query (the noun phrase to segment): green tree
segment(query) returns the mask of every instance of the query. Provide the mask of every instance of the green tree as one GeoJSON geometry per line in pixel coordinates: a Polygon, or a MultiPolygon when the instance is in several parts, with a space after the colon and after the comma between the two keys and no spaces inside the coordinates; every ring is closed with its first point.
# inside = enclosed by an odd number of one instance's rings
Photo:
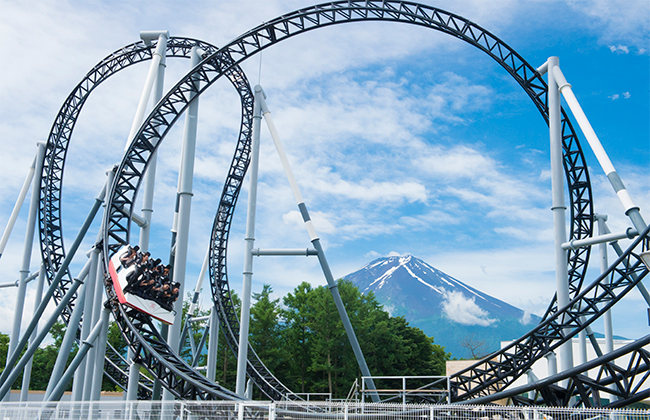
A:
{"type": "Polygon", "coordinates": [[[251,306],[250,315],[250,320],[249,339],[252,346],[259,357],[271,372],[282,377],[287,370],[287,357],[288,353],[282,339],[284,325],[280,323],[280,317],[281,311],[279,298],[272,300],[270,297],[272,290],[271,285],[263,285],[261,293],[251,293],[255,303],[251,306]]]}
{"type": "Polygon", "coordinates": [[[305,393],[308,385],[308,370],[311,364],[312,352],[312,333],[309,327],[308,306],[308,298],[312,290],[311,284],[303,282],[294,289],[294,294],[290,293],[282,299],[285,307],[282,312],[286,325],[283,342],[291,356],[292,363],[289,364],[286,374],[286,385],[293,389],[300,389],[300,392],[305,393]]]}

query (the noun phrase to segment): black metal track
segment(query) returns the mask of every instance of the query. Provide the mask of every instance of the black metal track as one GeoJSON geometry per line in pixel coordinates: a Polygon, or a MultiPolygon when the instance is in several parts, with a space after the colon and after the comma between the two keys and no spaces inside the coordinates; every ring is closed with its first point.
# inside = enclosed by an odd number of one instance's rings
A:
{"type": "MultiPolygon", "coordinates": [[[[507,347],[494,353],[470,367],[452,376],[450,382],[453,402],[465,401],[478,397],[485,401],[492,401],[499,398],[497,393],[505,388],[530,368],[535,361],[567,342],[592,323],[619,301],[644,278],[648,275],[648,268],[638,257],[644,240],[648,238],[650,226],[633,243],[607,270],[582,291],[564,307],[550,316],[527,334],[507,347]]],[[[639,392],[638,388],[625,391],[622,386],[618,393],[621,405],[623,401],[632,402],[636,396],[629,391],[639,392]]],[[[572,378],[576,384],[583,380],[577,375],[572,378]]],[[[544,403],[553,404],[555,400],[545,400],[544,403]]],[[[581,400],[585,404],[589,404],[588,400],[581,400]]],[[[611,369],[603,365],[604,370],[611,369]]]]}
{"type": "MultiPolygon", "coordinates": [[[[109,194],[110,205],[105,218],[104,256],[109,257],[122,245],[129,242],[130,216],[137,191],[152,152],[158,147],[171,127],[193,98],[197,97],[222,76],[229,73],[236,65],[265,48],[284,39],[316,28],[340,23],[371,20],[403,22],[427,27],[452,35],[477,47],[497,61],[522,86],[544,118],[548,120],[546,101],[546,85],[541,76],[513,50],[489,32],[459,16],[431,7],[410,2],[384,1],[347,2],[328,3],[300,10],[265,23],[241,36],[206,58],[183,78],[176,85],[155,108],[145,121],[117,171],[116,180],[109,194]]],[[[211,281],[215,302],[223,313],[222,317],[229,321],[225,324],[233,337],[236,336],[237,318],[229,298],[226,270],[226,245],[230,221],[248,159],[247,151],[238,149],[239,159],[236,154],[222,198],[213,231],[210,261],[211,281]]],[[[571,239],[580,239],[590,236],[592,231],[592,196],[586,163],[579,142],[567,116],[563,111],[562,122],[565,173],[568,181],[571,206],[571,239]]],[[[573,295],[578,291],[584,278],[589,252],[589,247],[569,252],[569,274],[573,295]]],[[[277,389],[278,396],[285,390],[277,389]]]]}
{"type": "MultiPolygon", "coordinates": [[[[90,70],[68,97],[59,111],[48,138],[44,160],[40,190],[39,227],[42,257],[49,282],[53,279],[65,257],[60,210],[62,179],[67,151],[77,119],[90,93],[106,79],[129,66],[151,59],[156,42],[148,46],[141,41],[117,50],[102,60],[90,70]]],[[[125,390],[128,382],[128,363],[116,350],[109,345],[106,352],[105,373],[109,379],[125,390]]],[[[216,52],[217,47],[204,42],[188,38],[171,37],[167,43],[167,57],[190,58],[191,49],[196,46],[207,52],[216,52]]],[[[152,381],[142,375],[138,394],[139,398],[147,398],[151,395],[152,381]]],[[[68,271],[54,297],[56,302],[60,301],[70,287],[72,280],[68,271]]],[[[62,313],[63,320],[67,325],[76,299],[76,295],[62,313]]],[[[250,88],[244,82],[235,85],[239,90],[244,89],[250,97],[250,88]]],[[[245,142],[247,137],[240,134],[240,142],[245,142]]]]}
{"type": "Polygon", "coordinates": [[[554,406],[595,407],[607,406],[611,408],[625,406],[635,402],[640,398],[647,398],[649,390],[641,391],[642,387],[647,388],[647,384],[650,374],[650,352],[643,347],[650,344],[650,334],[612,352],[569,370],[541,380],[535,383],[508,389],[487,397],[480,397],[467,402],[474,404],[481,404],[499,399],[508,398],[515,405],[531,406],[538,405],[554,406]],[[610,396],[610,402],[602,405],[601,392],[610,396]],[[624,364],[619,364],[615,362],[627,356],[628,361],[624,364]],[[598,369],[596,374],[590,377],[586,374],[593,369],[598,369]],[[530,398],[524,394],[531,391],[535,393],[534,397],[530,398]],[[558,384],[562,381],[566,381],[567,385],[563,387],[558,384]],[[611,401],[612,394],[616,397],[617,401],[611,401]]]}

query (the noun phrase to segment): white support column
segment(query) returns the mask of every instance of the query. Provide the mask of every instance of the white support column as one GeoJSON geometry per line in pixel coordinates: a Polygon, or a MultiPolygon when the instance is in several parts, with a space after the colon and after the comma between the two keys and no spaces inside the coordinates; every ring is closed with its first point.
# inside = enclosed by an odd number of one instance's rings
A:
{"type": "MultiPolygon", "coordinates": [[[[102,259],[102,248],[96,246],[95,249],[97,261],[95,273],[91,272],[89,280],[95,283],[94,295],[92,301],[92,313],[86,313],[90,318],[90,325],[95,326],[99,321],[102,308],[103,296],[103,268],[101,263],[102,259]]],[[[94,346],[88,352],[85,359],[85,374],[82,398],[83,401],[91,401],[91,396],[94,372],[95,372],[95,359],[98,352],[98,347],[94,346]]],[[[106,190],[110,192],[115,174],[112,169],[106,172],[107,177],[106,186],[106,190]]],[[[105,209],[108,201],[108,194],[107,192],[103,205],[105,209]]],[[[104,227],[102,223],[98,236],[103,236],[103,231],[104,227]]]]}
{"type": "MultiPolygon", "coordinates": [[[[33,359],[30,359],[27,364],[24,370],[20,398],[20,402],[27,401],[29,386],[30,382],[33,359]]],[[[41,302],[43,292],[45,275],[45,269],[43,264],[41,262],[38,279],[37,289],[35,294],[34,307],[34,315],[41,302]]],[[[28,344],[31,345],[36,338],[38,331],[38,323],[33,332],[28,344]]]]}
{"type": "MultiPolygon", "coordinates": [[[[255,100],[259,100],[263,115],[275,145],[279,157],[284,169],[298,207],[301,213],[302,218],[318,257],[320,265],[336,306],[344,328],[362,375],[368,377],[368,386],[373,402],[380,402],[378,394],[374,392],[375,386],[355,333],[339,293],[337,284],[333,276],[320,241],[308,212],[292,170],[265,100],[265,95],[261,86],[255,86],[255,100]]],[[[247,250],[247,257],[249,252],[253,250],[247,250]]]]}
{"type": "Polygon", "coordinates": [[[34,176],[36,162],[38,158],[38,150],[29,169],[28,174],[24,182],[11,214],[9,220],[1,238],[0,239],[0,258],[3,253],[16,221],[17,219],[34,176]]]}
{"type": "MultiPolygon", "coordinates": [[[[613,326],[611,309],[606,311],[603,317],[604,324],[605,346],[605,354],[608,354],[614,351],[613,340],[613,326]]],[[[601,274],[607,271],[609,267],[608,260],[608,251],[606,242],[599,245],[599,254],[601,274]]],[[[598,224],[598,231],[599,235],[605,234],[608,230],[606,225],[607,215],[595,214],[594,217],[598,224]]],[[[617,400],[616,396],[610,393],[610,400],[613,401],[617,400]]],[[[611,389],[616,390],[616,385],[612,383],[611,389]]],[[[607,283],[611,282],[611,277],[606,279],[607,283]]]]}
{"type": "MultiPolygon", "coordinates": [[[[547,94],[549,118],[551,169],[552,195],[552,207],[554,226],[557,303],[559,310],[569,304],[569,292],[567,258],[567,251],[562,248],[562,244],[566,242],[566,208],[564,198],[564,183],[563,152],[561,118],[561,105],[559,89],[552,70],[559,65],[559,57],[549,57],[548,62],[548,90],[547,94]]],[[[559,366],[561,373],[573,367],[573,354],[571,340],[559,348],[559,366]]],[[[568,334],[572,331],[568,328],[564,333],[568,334]]]]}
{"type": "MultiPolygon", "coordinates": [[[[143,202],[142,215],[147,224],[141,228],[139,240],[140,251],[144,253],[148,251],[150,232],[150,227],[152,218],[154,193],[157,159],[157,151],[150,158],[149,166],[145,174],[143,194],[143,202]]],[[[160,59],[157,66],[156,83],[154,93],[152,100],[153,105],[157,104],[163,96],[164,88],[164,79],[166,64],[166,49],[169,33],[165,32],[158,35],[158,43],[154,54],[160,55],[160,59]]],[[[141,33],[141,38],[146,39],[146,33],[141,33]]],[[[142,117],[138,123],[138,129],[142,122],[142,117]]]]}
{"type": "Polygon", "coordinates": [[[216,305],[213,305],[210,316],[210,325],[208,348],[207,366],[206,375],[207,379],[214,382],[216,378],[217,356],[218,352],[219,322],[216,305]]]}
{"type": "MultiPolygon", "coordinates": [[[[148,251],[150,236],[150,231],[152,220],[153,206],[157,161],[157,151],[151,156],[149,166],[144,177],[144,184],[142,213],[145,223],[140,230],[139,242],[140,250],[143,253],[148,251]]],[[[156,69],[156,82],[152,101],[154,105],[159,102],[163,95],[164,87],[164,79],[166,64],[166,49],[169,33],[165,32],[158,35],[158,43],[154,54],[161,56],[156,69]]],[[[130,359],[128,387],[126,395],[127,400],[133,400],[137,399],[137,391],[140,374],[140,365],[130,359]],[[135,385],[135,389],[130,389],[135,385]]],[[[147,42],[151,34],[147,32],[142,32],[140,37],[147,42]]],[[[128,355],[132,357],[132,353],[129,349],[128,355]]],[[[139,122],[138,127],[142,122],[142,117],[139,122]]]]}
{"type": "Polygon", "coordinates": [[[245,394],[246,373],[250,311],[251,289],[253,262],[253,256],[252,251],[254,244],[258,173],[259,161],[260,134],[261,120],[261,107],[257,95],[255,95],[251,148],[251,158],[249,166],[249,180],[250,184],[247,209],[247,220],[245,242],[245,256],[243,275],[243,284],[241,298],[241,306],[239,340],[237,367],[236,388],[235,392],[243,398],[245,394]]]}
{"type": "MultiPolygon", "coordinates": [[[[181,157],[181,165],[179,174],[178,193],[179,201],[178,228],[175,245],[175,253],[173,271],[173,281],[180,283],[178,300],[175,304],[177,310],[174,323],[169,329],[168,343],[173,350],[179,351],[182,322],[182,308],[184,293],[184,283],[187,259],[187,250],[189,239],[189,231],[195,155],[198,112],[198,98],[194,98],[186,111],[183,143],[181,157]]],[[[191,67],[195,67],[200,61],[200,50],[194,46],[192,52],[191,67]]],[[[174,396],[169,391],[163,390],[163,400],[173,400],[174,396]]],[[[198,86],[199,80],[194,81],[198,86]]]]}
{"type": "Polygon", "coordinates": [[[548,375],[549,377],[554,375],[558,373],[557,366],[557,361],[556,356],[554,352],[549,352],[543,357],[546,357],[547,361],[547,367],[548,375]]]}
{"type": "Polygon", "coordinates": [[[160,32],[158,35],[158,43],[156,49],[152,55],[152,59],[145,83],[129,134],[125,148],[125,152],[133,141],[142,123],[146,109],[147,103],[149,100],[158,71],[160,62],[163,60],[163,55],[166,51],[166,43],[169,36],[169,32],[160,32]]]}
{"type": "MultiPolygon", "coordinates": [[[[85,301],[81,332],[81,342],[86,341],[91,331],[91,326],[93,312],[95,292],[96,287],[101,288],[101,285],[96,285],[97,278],[99,251],[98,245],[101,231],[101,227],[98,233],[97,239],[92,249],[87,253],[91,263],[88,277],[85,288],[85,301]]],[[[81,362],[74,374],[73,386],[71,400],[74,401],[83,401],[83,385],[85,381],[87,361],[88,359],[86,356],[81,362]]]]}
{"type": "Polygon", "coordinates": [[[99,322],[101,322],[101,331],[97,337],[95,346],[96,346],[95,362],[90,399],[92,401],[99,401],[100,397],[103,378],[104,362],[109,323],[110,309],[104,308],[99,322]]]}
{"type": "Polygon", "coordinates": [[[640,214],[639,209],[635,204],[608,156],[573,92],[570,85],[566,80],[557,62],[553,67],[549,61],[549,81],[553,77],[557,82],[558,88],[564,97],[571,111],[576,119],[599,163],[606,175],[615,191],[625,210],[625,214],[631,219],[632,223],[638,232],[642,232],[647,226],[645,222],[640,214]]]}
{"type": "MultiPolygon", "coordinates": [[[[25,237],[23,254],[19,280],[18,290],[15,303],[14,317],[7,356],[7,362],[13,353],[20,338],[20,334],[26,290],[26,279],[29,274],[35,228],[40,196],[40,182],[45,150],[45,145],[42,143],[38,143],[35,172],[26,231],[25,237]]],[[[8,394],[3,401],[8,401],[8,394]]]]}

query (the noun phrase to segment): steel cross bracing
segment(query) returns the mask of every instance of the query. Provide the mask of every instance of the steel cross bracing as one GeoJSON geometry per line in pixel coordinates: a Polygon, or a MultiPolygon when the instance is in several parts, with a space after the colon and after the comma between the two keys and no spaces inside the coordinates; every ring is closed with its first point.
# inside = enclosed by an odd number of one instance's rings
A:
{"type": "MultiPolygon", "coordinates": [[[[48,282],[52,281],[65,257],[65,249],[63,244],[60,206],[62,182],[65,159],[76,121],[87,98],[96,87],[111,76],[131,65],[151,59],[157,43],[147,46],[141,41],[120,49],[111,54],[94,66],[68,97],[59,111],[48,138],[44,160],[42,181],[40,187],[39,227],[42,257],[46,270],[48,282]]],[[[109,345],[106,352],[105,371],[108,377],[122,389],[126,389],[128,381],[128,362],[109,345]]],[[[216,46],[194,39],[171,37],[167,44],[167,56],[189,58],[192,48],[196,46],[208,52],[217,51],[216,46]]],[[[69,272],[61,281],[59,289],[54,294],[55,301],[60,301],[73,282],[69,272]]],[[[141,399],[151,395],[152,381],[142,375],[138,394],[141,399]]],[[[76,295],[62,314],[63,321],[67,324],[76,300],[76,295]]]]}
{"type": "MultiPolygon", "coordinates": [[[[118,169],[116,182],[110,193],[111,207],[106,216],[105,254],[109,256],[123,244],[128,242],[131,212],[134,198],[149,157],[189,103],[191,92],[196,93],[197,97],[224,74],[253,54],[281,40],[318,27],[347,22],[369,20],[379,20],[405,22],[428,27],[453,35],[483,50],[505,68],[526,91],[546,120],[546,84],[538,73],[515,52],[493,35],[463,18],[431,7],[408,2],[336,2],[304,9],[279,18],[255,28],[206,58],[182,79],[177,84],[154,109],[144,123],[118,169]],[[199,80],[199,86],[195,86],[193,80],[199,80]]],[[[585,160],[576,136],[567,117],[563,112],[564,163],[567,174],[572,210],[571,239],[577,239],[590,236],[592,228],[592,209],[591,190],[585,160]]],[[[569,252],[569,273],[574,292],[579,289],[583,279],[589,252],[589,248],[569,252]]],[[[225,251],[214,252],[214,246],[211,258],[211,279],[215,298],[219,307],[219,277],[225,277],[225,251]]],[[[225,194],[237,195],[231,190],[225,194]]],[[[223,217],[228,211],[217,214],[223,217]]],[[[221,240],[227,240],[227,233],[221,240]]]]}

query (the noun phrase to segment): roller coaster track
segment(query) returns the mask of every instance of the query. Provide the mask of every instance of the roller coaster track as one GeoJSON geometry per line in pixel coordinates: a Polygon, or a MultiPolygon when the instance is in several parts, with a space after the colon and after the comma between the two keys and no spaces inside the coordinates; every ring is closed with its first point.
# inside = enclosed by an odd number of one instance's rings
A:
{"type": "Polygon", "coordinates": [[[509,398],[516,405],[525,405],[529,406],[543,404],[549,406],[601,406],[601,391],[614,396],[618,400],[607,405],[611,408],[622,407],[650,397],[650,389],[642,390],[647,384],[650,374],[650,352],[643,347],[650,345],[650,334],[605,355],[564,372],[560,373],[527,385],[512,388],[484,397],[480,397],[467,401],[472,404],[481,404],[491,402],[497,399],[509,398]],[[627,357],[625,365],[615,363],[616,359],[627,357]],[[596,373],[588,377],[587,372],[593,369],[597,369],[596,373]],[[524,395],[530,391],[535,393],[533,398],[524,395]],[[558,384],[562,381],[567,381],[566,387],[558,384]]]}
{"type": "MultiPolygon", "coordinates": [[[[60,209],[62,182],[66,156],[76,122],[83,107],[91,93],[103,82],[113,75],[134,64],[150,60],[156,45],[155,41],[148,46],[141,42],[128,45],[112,53],[94,66],[66,99],[56,118],[48,138],[44,160],[40,189],[39,225],[42,259],[45,265],[48,282],[51,282],[65,258],[60,209]]],[[[106,348],[105,373],[109,379],[125,390],[128,382],[128,361],[110,345],[106,348]]],[[[218,50],[214,45],[188,38],[171,37],[167,43],[167,57],[190,58],[191,49],[196,46],[209,53],[218,50]]],[[[59,302],[71,285],[72,279],[68,271],[54,295],[55,302],[59,302]]],[[[145,399],[151,395],[152,380],[142,375],[138,396],[145,399]]],[[[235,85],[242,97],[253,96],[245,79],[235,85]]],[[[62,313],[63,320],[67,325],[74,307],[76,295],[62,313]]],[[[249,143],[249,133],[240,133],[239,144],[249,143]]],[[[251,119],[246,114],[242,119],[251,119]]]]}
{"type": "MultiPolygon", "coordinates": [[[[123,245],[129,243],[131,216],[138,189],[152,154],[190,103],[225,74],[234,84],[244,84],[245,76],[235,67],[254,54],[280,41],[309,30],[341,23],[363,21],[387,21],[407,23],[431,28],[458,38],[480,49],[494,59],[522,86],[547,122],[546,85],[540,74],[512,49],[489,32],[461,17],[435,8],[410,2],[388,1],[345,2],[341,1],[309,7],[275,19],[249,31],[219,50],[209,50],[201,63],[184,76],[156,106],[144,122],[117,169],[115,181],[108,194],[108,204],[104,222],[103,252],[105,274],[108,259],[123,245]]],[[[568,267],[572,306],[556,309],[552,303],[543,323],[511,346],[518,351],[499,362],[485,361],[453,377],[454,400],[459,401],[498,391],[521,375],[524,367],[568,339],[616,302],[647,274],[647,270],[629,251],[620,258],[631,264],[624,270],[619,269],[612,271],[620,274],[609,286],[601,285],[599,279],[581,293],[590,249],[569,250],[568,267]],[[564,336],[562,328],[573,328],[574,333],[564,336]],[[587,292],[594,292],[593,296],[585,297],[587,292]]],[[[121,329],[138,358],[172,393],[182,398],[238,398],[233,393],[207,381],[193,370],[168,347],[149,318],[109,300],[109,304],[121,329]]],[[[250,124],[242,120],[242,132],[223,192],[213,228],[210,251],[210,275],[213,294],[230,346],[235,350],[238,337],[238,320],[231,300],[227,278],[226,253],[228,234],[233,212],[249,159],[245,138],[250,134],[250,124]]],[[[591,188],[585,159],[576,135],[566,113],[562,110],[562,129],[565,169],[571,206],[571,240],[582,239],[591,236],[593,209],[591,188]]],[[[59,225],[45,226],[52,221],[59,220],[60,181],[55,188],[46,190],[44,200],[52,196],[51,212],[41,212],[41,228],[58,240],[43,245],[44,261],[61,261],[63,252],[59,225]]],[[[269,373],[254,355],[247,370],[261,389],[273,399],[287,396],[287,389],[269,373]]],[[[63,151],[63,159],[50,157],[48,169],[55,173],[66,155],[63,151]]],[[[58,130],[65,132],[74,126],[74,117],[60,122],[58,130]]],[[[253,107],[251,97],[241,101],[244,107],[253,107]]],[[[113,292],[111,282],[105,281],[109,297],[113,292]]]]}
{"type": "MultiPolygon", "coordinates": [[[[488,396],[485,400],[495,400],[497,394],[529,369],[534,362],[568,341],[596,320],[638,284],[648,273],[648,267],[638,258],[643,242],[648,240],[649,227],[634,242],[608,269],[567,304],[545,320],[524,336],[503,349],[490,355],[481,361],[451,377],[452,401],[462,401],[482,396],[488,396]]],[[[620,390],[622,399],[633,399],[635,395],[627,395],[620,390]]],[[[552,403],[557,401],[546,401],[552,403]]]]}
{"type": "MultiPolygon", "coordinates": [[[[546,101],[546,85],[540,75],[513,50],[493,35],[463,18],[438,9],[414,3],[390,1],[369,2],[334,2],[300,10],[265,23],[241,36],[206,58],[183,78],[176,85],[154,109],[143,124],[117,170],[115,183],[109,194],[109,206],[105,216],[104,257],[110,257],[121,246],[129,241],[132,208],[143,173],[153,152],[160,145],[166,134],[191,101],[238,64],[257,52],[284,39],[319,27],[348,22],[372,20],[394,21],[420,25],[452,35],[477,47],[492,57],[513,76],[533,101],[544,118],[548,120],[546,101]]],[[[224,326],[229,332],[231,348],[235,346],[238,324],[235,311],[230,300],[226,266],[226,247],[232,214],[248,162],[248,154],[238,149],[226,182],[213,228],[211,244],[210,269],[213,294],[224,326]]],[[[592,230],[592,196],[586,163],[580,146],[567,115],[563,111],[562,120],[565,171],[568,181],[571,205],[571,239],[590,237],[592,230]]],[[[569,257],[569,273],[573,296],[579,290],[584,278],[589,249],[571,250],[569,257]]],[[[256,384],[273,399],[285,395],[285,388],[278,383],[256,384]]]]}

